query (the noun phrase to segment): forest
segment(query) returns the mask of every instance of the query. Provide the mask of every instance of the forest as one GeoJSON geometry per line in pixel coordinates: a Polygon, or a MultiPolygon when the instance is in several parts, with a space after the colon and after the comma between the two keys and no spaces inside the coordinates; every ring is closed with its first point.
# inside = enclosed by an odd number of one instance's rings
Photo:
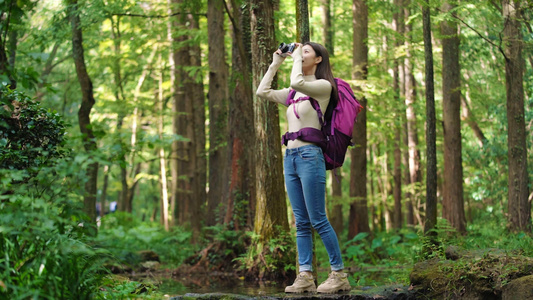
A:
{"type": "MultiPolygon", "coordinates": [[[[286,107],[258,98],[255,92],[280,43],[315,41],[327,47],[335,76],[349,83],[362,106],[343,166],[328,172],[326,201],[328,217],[338,236],[353,294],[375,287],[392,286],[408,287],[413,299],[496,299],[533,296],[532,184],[533,180],[533,3],[525,0],[99,0],[0,0],[0,299],[162,299],[198,291],[202,293],[225,291],[250,295],[277,294],[296,276],[295,222],[284,184],[282,134],[287,130],[286,107]]],[[[327,253],[319,237],[314,237],[315,276],[322,280],[329,265],[327,253]]],[[[284,61],[273,85],[278,88],[290,87],[291,60],[284,61]]]]}

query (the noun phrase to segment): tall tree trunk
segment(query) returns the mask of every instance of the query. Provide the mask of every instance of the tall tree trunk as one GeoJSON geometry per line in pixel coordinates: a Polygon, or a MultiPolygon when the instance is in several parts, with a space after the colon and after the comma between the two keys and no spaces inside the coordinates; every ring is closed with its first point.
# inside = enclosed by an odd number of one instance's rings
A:
{"type": "MultiPolygon", "coordinates": [[[[255,161],[256,179],[256,199],[257,203],[254,228],[254,232],[259,236],[257,247],[257,253],[264,253],[268,248],[268,241],[274,237],[289,231],[287,215],[287,208],[283,177],[283,168],[282,161],[278,109],[277,104],[257,99],[254,102],[255,133],[256,139],[255,147],[256,151],[255,161]]],[[[251,6],[251,32],[255,32],[252,38],[252,55],[253,91],[257,87],[269,67],[276,44],[275,38],[274,15],[274,1],[253,0],[251,6]]],[[[281,259],[284,263],[288,261],[281,259]]],[[[272,276],[276,274],[268,274],[272,276]]]]}
{"type": "Polygon", "coordinates": [[[296,35],[299,40],[296,42],[304,43],[310,41],[310,35],[309,30],[310,32],[309,21],[309,7],[308,0],[296,0],[296,25],[297,33],[296,35]]]}
{"type": "MultiPolygon", "coordinates": [[[[370,232],[368,216],[367,197],[367,158],[366,154],[367,148],[367,118],[365,109],[364,108],[358,116],[358,120],[354,127],[354,138],[355,146],[351,151],[350,197],[354,199],[350,206],[348,239],[351,239],[361,232],[370,232]]],[[[360,81],[366,81],[368,72],[368,48],[367,44],[368,34],[368,7],[365,0],[353,0],[353,61],[354,71],[351,78],[360,81]]],[[[366,98],[362,95],[360,86],[355,86],[354,91],[360,98],[360,103],[366,108],[367,104],[366,98]]]]}
{"type": "MultiPolygon", "coordinates": [[[[200,101],[194,98],[193,80],[189,75],[185,67],[191,66],[191,44],[185,43],[189,38],[188,26],[191,21],[187,13],[185,5],[188,4],[183,0],[172,0],[172,6],[182,12],[172,19],[172,44],[171,48],[173,53],[174,74],[173,93],[173,133],[181,136],[187,139],[173,142],[171,159],[176,161],[177,173],[177,177],[172,179],[177,181],[175,188],[171,193],[176,194],[177,203],[175,206],[174,217],[177,218],[177,224],[196,230],[196,220],[200,218],[195,215],[195,205],[194,201],[195,185],[195,170],[197,162],[196,151],[194,104],[193,101],[200,101]]],[[[195,242],[197,235],[193,234],[193,242],[195,242]]]]}
{"type": "MultiPolygon", "coordinates": [[[[402,106],[400,102],[401,97],[400,84],[400,68],[403,68],[403,65],[398,58],[394,58],[393,77],[393,85],[395,98],[395,102],[398,103],[395,113],[396,117],[394,126],[395,130],[394,145],[394,168],[393,175],[394,183],[393,188],[394,208],[393,228],[398,229],[402,227],[402,179],[401,166],[402,160],[401,151],[402,113],[402,106]]],[[[393,29],[397,34],[394,40],[394,52],[401,46],[402,42],[400,37],[403,33],[403,13],[401,7],[401,0],[394,0],[393,29]]]]}
{"type": "MultiPolygon", "coordinates": [[[[78,80],[80,84],[82,95],[82,101],[78,113],[78,118],[80,130],[83,136],[83,142],[85,150],[91,155],[92,152],[97,150],[97,143],[91,126],[90,113],[95,101],[93,91],[93,85],[86,68],[83,45],[83,41],[81,25],[81,21],[79,15],[79,9],[77,0],[69,0],[68,10],[70,18],[72,30],[72,36],[73,56],[77,74],[78,80]]],[[[97,188],[98,168],[99,164],[95,162],[88,165],[87,170],[86,169],[87,181],[85,184],[84,205],[84,210],[89,218],[89,227],[94,227],[88,230],[93,234],[96,234],[96,198],[97,188]]]]}
{"type": "MultiPolygon", "coordinates": [[[[461,82],[459,56],[459,40],[457,23],[449,20],[443,20],[440,25],[442,38],[442,55],[443,59],[442,68],[443,119],[444,127],[444,180],[442,210],[442,216],[461,234],[466,233],[466,222],[464,208],[462,155],[460,110],[461,104],[461,82]]],[[[443,6],[442,11],[450,13],[456,7],[447,1],[443,6]]]]}
{"type": "MultiPolygon", "coordinates": [[[[119,16],[115,22],[114,16],[110,18],[113,44],[114,57],[112,67],[114,78],[115,87],[114,88],[114,94],[119,110],[117,114],[117,122],[116,127],[117,133],[121,131],[125,114],[124,107],[128,107],[125,104],[126,99],[125,98],[121,72],[121,41],[120,20],[119,16]]],[[[118,209],[124,211],[131,213],[133,208],[131,203],[128,201],[129,195],[129,181],[126,162],[127,160],[127,151],[126,143],[120,138],[119,142],[121,146],[121,151],[120,156],[122,163],[119,163],[120,171],[121,190],[119,194],[118,209]]]]}
{"type": "MultiPolygon", "coordinates": [[[[177,106],[175,102],[178,101],[178,97],[177,93],[179,84],[176,77],[177,73],[176,65],[177,51],[174,47],[176,43],[174,35],[174,29],[178,22],[174,19],[168,20],[167,31],[167,39],[171,45],[169,53],[169,66],[170,70],[171,92],[173,101],[172,108],[172,132],[177,134],[178,130],[177,106]]],[[[170,187],[170,202],[171,222],[173,226],[179,225],[179,211],[181,208],[178,202],[179,176],[178,165],[178,159],[177,155],[178,151],[178,141],[174,141],[171,145],[171,151],[169,160],[170,166],[170,174],[171,178],[170,187]]],[[[177,9],[177,0],[167,0],[167,7],[168,15],[172,15],[177,9]]]]}
{"type": "MultiPolygon", "coordinates": [[[[435,114],[434,83],[433,58],[431,36],[431,28],[430,9],[429,2],[425,1],[422,5],[423,27],[424,48],[425,60],[426,111],[426,155],[427,159],[426,182],[426,215],[424,227],[425,234],[433,238],[436,234],[435,230],[437,219],[437,168],[436,145],[436,118],[435,114]]],[[[428,252],[432,249],[426,249],[428,252]]]]}
{"type": "Polygon", "coordinates": [[[524,231],[531,232],[531,204],[528,200],[529,192],[528,187],[527,154],[524,101],[523,72],[524,61],[522,56],[523,40],[521,31],[520,14],[520,1],[514,0],[502,0],[504,23],[503,37],[504,45],[507,103],[508,135],[508,161],[509,165],[508,186],[508,200],[509,226],[512,231],[524,231]]]}
{"type": "Polygon", "coordinates": [[[334,29],[331,21],[332,17],[331,6],[331,0],[320,0],[322,9],[323,41],[325,47],[328,51],[330,57],[334,56],[334,46],[333,37],[334,29]]]}
{"type": "Polygon", "coordinates": [[[223,201],[227,187],[228,181],[225,175],[227,171],[227,146],[228,124],[228,100],[229,96],[228,81],[228,67],[226,61],[226,52],[224,40],[225,35],[224,24],[224,0],[208,0],[208,15],[207,19],[208,23],[209,79],[209,92],[208,96],[209,104],[209,142],[210,146],[209,155],[209,187],[206,222],[206,226],[212,226],[222,222],[221,215],[216,213],[223,201]]]}
{"type": "MultiPolygon", "coordinates": [[[[207,176],[206,139],[206,128],[205,124],[206,118],[205,107],[206,103],[203,90],[202,73],[199,71],[196,79],[188,75],[188,92],[191,96],[192,106],[192,116],[193,122],[189,125],[193,127],[193,149],[191,149],[193,156],[192,163],[192,190],[193,194],[190,202],[191,214],[190,222],[193,230],[193,234],[199,237],[205,215],[203,209],[206,203],[207,195],[206,188],[207,176]]],[[[199,43],[193,43],[190,47],[190,66],[200,70],[201,66],[201,51],[199,43]]],[[[190,13],[187,15],[190,31],[194,33],[199,31],[199,26],[198,15],[190,13]]],[[[199,2],[195,2],[189,9],[191,11],[198,11],[199,2]]],[[[194,237],[192,241],[197,241],[194,237]]]]}
{"type": "MultiPolygon", "coordinates": [[[[412,56],[411,36],[412,32],[412,25],[406,24],[406,39],[405,44],[406,48],[405,71],[405,98],[407,125],[407,129],[408,151],[409,161],[408,165],[410,181],[410,186],[409,190],[411,194],[407,201],[407,224],[412,225],[416,225],[415,210],[419,210],[415,206],[419,193],[418,188],[421,184],[422,178],[420,168],[420,151],[418,150],[419,144],[415,109],[416,95],[416,83],[413,71],[414,60],[412,56]]],[[[410,9],[410,0],[404,0],[404,20],[408,20],[411,16],[410,9]]]]}
{"type": "Polygon", "coordinates": [[[254,156],[256,149],[250,146],[255,144],[254,112],[252,96],[250,51],[251,43],[249,34],[250,12],[247,8],[242,8],[232,0],[231,8],[227,8],[232,24],[233,45],[232,62],[232,72],[230,80],[230,86],[229,119],[228,164],[228,178],[230,182],[227,196],[224,223],[227,228],[236,231],[243,231],[251,229],[256,202],[254,156]]]}

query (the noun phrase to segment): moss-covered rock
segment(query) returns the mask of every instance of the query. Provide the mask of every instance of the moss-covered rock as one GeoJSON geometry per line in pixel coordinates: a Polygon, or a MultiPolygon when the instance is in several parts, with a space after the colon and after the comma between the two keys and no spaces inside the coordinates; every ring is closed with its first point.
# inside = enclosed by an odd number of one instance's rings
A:
{"type": "Polygon", "coordinates": [[[508,285],[504,286],[502,294],[502,300],[525,299],[533,299],[533,275],[528,275],[530,276],[525,276],[511,281],[508,285]]]}
{"type": "Polygon", "coordinates": [[[453,252],[459,254],[452,256],[454,260],[436,258],[416,263],[410,276],[411,284],[418,293],[432,299],[501,299],[504,287],[513,280],[533,274],[533,258],[503,252],[499,250],[495,249],[483,252],[453,252]]]}

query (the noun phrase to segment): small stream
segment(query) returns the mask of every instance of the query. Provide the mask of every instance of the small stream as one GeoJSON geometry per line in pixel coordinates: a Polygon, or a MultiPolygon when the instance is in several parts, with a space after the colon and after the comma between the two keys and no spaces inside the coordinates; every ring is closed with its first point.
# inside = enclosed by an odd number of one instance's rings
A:
{"type": "Polygon", "coordinates": [[[198,294],[220,293],[244,295],[249,296],[259,296],[272,295],[284,293],[285,285],[284,283],[277,283],[249,282],[242,280],[234,280],[223,282],[210,282],[210,284],[201,283],[197,284],[185,284],[179,280],[175,279],[164,279],[159,286],[159,291],[172,296],[184,295],[189,293],[198,294]]]}
{"type": "Polygon", "coordinates": [[[284,290],[288,282],[260,281],[249,281],[241,280],[234,276],[226,276],[218,274],[210,276],[206,274],[196,275],[172,276],[169,274],[141,274],[129,278],[140,282],[151,283],[158,286],[158,291],[169,296],[178,296],[188,294],[203,294],[218,293],[244,295],[253,297],[269,295],[284,294],[284,290]]]}

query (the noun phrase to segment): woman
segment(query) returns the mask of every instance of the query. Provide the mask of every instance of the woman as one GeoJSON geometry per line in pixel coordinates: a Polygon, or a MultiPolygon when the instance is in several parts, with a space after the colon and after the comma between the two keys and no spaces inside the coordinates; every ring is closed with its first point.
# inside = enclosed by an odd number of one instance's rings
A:
{"type": "MultiPolygon", "coordinates": [[[[285,184],[296,221],[296,236],[298,252],[299,273],[293,285],[286,287],[285,292],[290,293],[316,292],[323,293],[334,293],[351,289],[345,272],[337,236],[327,218],[325,208],[325,196],[326,174],[325,163],[321,148],[304,137],[286,141],[287,147],[284,162],[285,184]],[[332,272],[329,275],[328,279],[316,288],[312,272],[312,243],[311,226],[318,232],[328,253],[332,272]]],[[[295,133],[304,128],[320,130],[321,127],[317,113],[310,101],[297,101],[297,99],[304,97],[311,97],[317,101],[321,111],[326,111],[325,118],[331,118],[330,111],[337,101],[337,89],[331,69],[328,51],[321,45],[316,43],[308,42],[304,44],[297,44],[293,53],[289,52],[285,54],[278,49],[273,56],[273,61],[261,82],[256,93],[258,97],[285,105],[290,89],[272,90],[271,85],[274,76],[287,55],[293,57],[293,66],[291,76],[291,88],[296,91],[294,98],[296,102],[289,105],[286,113],[289,127],[289,133],[295,133]]]]}

